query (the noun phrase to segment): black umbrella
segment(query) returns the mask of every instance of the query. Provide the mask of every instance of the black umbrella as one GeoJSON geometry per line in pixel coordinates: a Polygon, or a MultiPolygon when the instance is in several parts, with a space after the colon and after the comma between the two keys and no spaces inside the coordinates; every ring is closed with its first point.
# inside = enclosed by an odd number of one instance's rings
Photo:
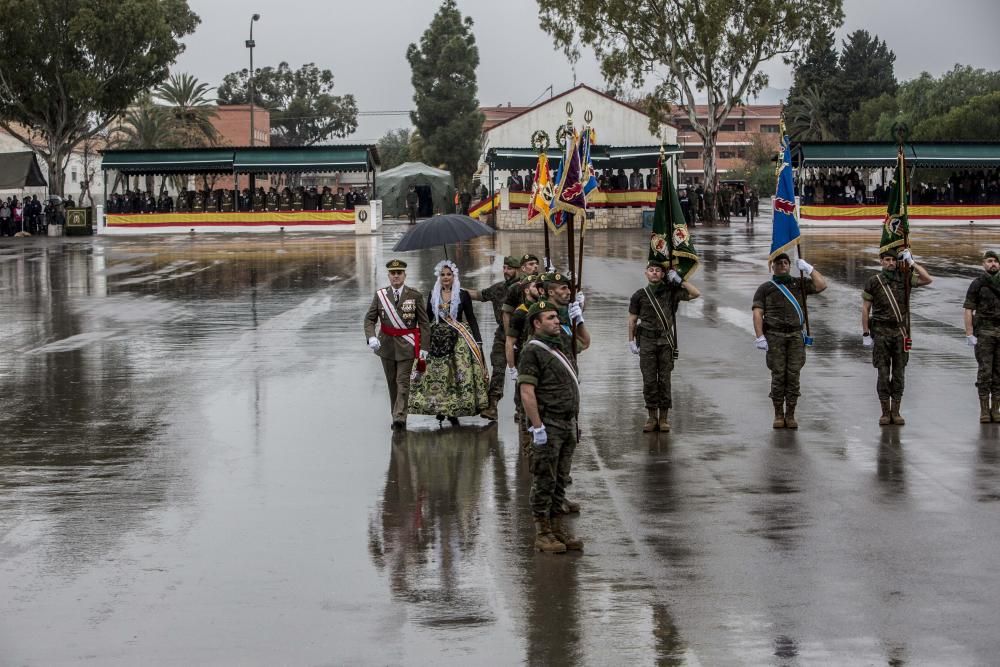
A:
{"type": "Polygon", "coordinates": [[[445,247],[445,255],[447,259],[447,243],[457,243],[481,236],[496,234],[492,228],[468,216],[459,214],[446,214],[434,216],[418,224],[406,233],[394,247],[393,251],[397,252],[419,250],[441,245],[445,247]]]}

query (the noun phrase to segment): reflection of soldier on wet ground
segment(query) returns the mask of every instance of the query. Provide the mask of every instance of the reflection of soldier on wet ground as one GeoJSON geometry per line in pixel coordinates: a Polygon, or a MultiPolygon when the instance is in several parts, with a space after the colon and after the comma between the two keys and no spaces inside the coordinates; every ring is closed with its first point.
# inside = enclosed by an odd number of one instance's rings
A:
{"type": "Polygon", "coordinates": [[[921,287],[931,283],[932,279],[924,268],[915,262],[909,250],[903,249],[897,258],[895,250],[888,250],[879,254],[883,270],[867,279],[862,296],[862,315],[863,345],[873,350],[873,365],[877,370],[877,391],[882,413],[879,419],[879,425],[902,425],[906,422],[899,412],[905,383],[905,368],[908,361],[908,342],[910,333],[907,329],[909,318],[905,281],[908,275],[912,287],[921,287]],[[898,271],[898,262],[903,262],[911,269],[906,272],[898,271]]]}
{"type": "Polygon", "coordinates": [[[701,294],[694,286],[683,280],[675,270],[664,271],[664,264],[650,260],[645,271],[648,285],[632,294],[628,310],[628,339],[630,351],[638,356],[643,380],[643,395],[648,417],[643,427],[643,432],[661,431],[669,432],[671,427],[668,416],[672,403],[670,376],[673,369],[677,347],[674,314],[680,302],[698,298],[701,294]]]}
{"type": "Polygon", "coordinates": [[[969,286],[964,304],[964,325],[968,344],[973,347],[978,366],[976,383],[980,406],[980,423],[1000,422],[1000,259],[995,251],[990,250],[985,253],[982,262],[984,273],[977,277],[969,286]]]}

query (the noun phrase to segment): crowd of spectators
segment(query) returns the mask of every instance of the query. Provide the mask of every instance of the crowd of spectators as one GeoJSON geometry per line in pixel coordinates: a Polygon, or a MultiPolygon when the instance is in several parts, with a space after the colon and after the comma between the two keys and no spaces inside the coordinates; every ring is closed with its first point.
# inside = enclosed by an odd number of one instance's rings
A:
{"type": "MultiPolygon", "coordinates": [[[[604,169],[597,175],[599,190],[604,191],[655,190],[657,185],[657,177],[655,169],[643,171],[637,168],[627,174],[624,169],[618,169],[617,173],[610,169],[604,169]]],[[[508,177],[507,185],[509,192],[531,192],[534,181],[534,170],[529,169],[523,177],[519,170],[513,170],[508,177]]],[[[550,169],[550,180],[555,178],[555,172],[550,169]]]]}
{"type": "Polygon", "coordinates": [[[76,206],[72,199],[68,199],[64,202],[59,202],[57,198],[51,199],[44,206],[35,194],[19,200],[16,196],[0,199],[0,236],[12,236],[19,232],[26,232],[33,235],[43,235],[47,233],[48,224],[63,224],[65,219],[65,208],[76,206]]]}
{"type": "MultiPolygon", "coordinates": [[[[990,170],[952,172],[946,181],[938,183],[921,181],[918,176],[914,178],[911,204],[1000,204],[1000,169],[990,170]]],[[[892,185],[877,184],[867,188],[865,181],[855,170],[844,171],[807,178],[802,191],[802,203],[806,205],[832,204],[836,205],[867,204],[885,205],[892,185]]]]}
{"type": "Polygon", "coordinates": [[[294,188],[285,187],[279,191],[275,186],[266,191],[262,186],[252,192],[246,188],[239,191],[227,189],[183,190],[178,193],[176,199],[163,189],[155,199],[151,192],[127,191],[123,194],[113,193],[107,204],[107,212],[113,214],[178,212],[182,213],[221,212],[245,211],[300,211],[353,210],[356,205],[363,205],[369,202],[368,196],[363,188],[352,188],[345,192],[345,188],[339,186],[335,192],[329,187],[323,187],[321,191],[314,187],[299,186],[294,188]]]}

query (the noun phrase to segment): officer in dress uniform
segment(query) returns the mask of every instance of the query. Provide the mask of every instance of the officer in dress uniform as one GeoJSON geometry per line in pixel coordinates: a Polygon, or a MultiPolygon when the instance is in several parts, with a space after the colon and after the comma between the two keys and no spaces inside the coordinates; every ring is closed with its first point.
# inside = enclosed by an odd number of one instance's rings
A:
{"type": "Polygon", "coordinates": [[[292,197],[291,210],[294,211],[302,211],[304,208],[304,188],[300,186],[293,191],[292,197]]]}
{"type": "Polygon", "coordinates": [[[669,432],[671,428],[668,416],[672,403],[670,376],[674,366],[676,346],[676,338],[674,314],[680,302],[696,299],[700,296],[700,291],[690,283],[683,280],[675,270],[666,271],[662,263],[650,260],[645,271],[648,286],[632,294],[628,310],[628,342],[630,351],[638,356],[643,380],[643,394],[648,417],[643,427],[643,432],[661,431],[669,432]]]}
{"type": "Polygon", "coordinates": [[[557,303],[542,300],[530,306],[527,319],[534,335],[521,353],[518,365],[518,388],[532,440],[531,474],[532,482],[529,500],[535,524],[535,548],[545,553],[560,553],[570,550],[582,550],[583,542],[572,534],[562,519],[566,487],[570,480],[572,457],[578,441],[578,418],[580,403],[579,381],[574,363],[562,337],[557,303]]]}
{"type": "Polygon", "coordinates": [[[186,189],[182,189],[178,192],[175,211],[179,213],[187,213],[189,210],[189,194],[186,189]]]}
{"type": "Polygon", "coordinates": [[[797,261],[797,268],[806,275],[804,281],[789,275],[791,263],[788,253],[780,253],[773,261],[773,278],[758,287],[751,302],[755,337],[755,347],[766,353],[766,364],[771,373],[771,397],[774,409],[773,428],[798,429],[795,411],[800,391],[799,374],[806,361],[805,342],[801,312],[801,294],[817,294],[826,289],[827,285],[824,277],[802,258],[797,261]]]}
{"type": "Polygon", "coordinates": [[[911,269],[909,273],[912,288],[928,285],[933,281],[924,267],[916,264],[909,250],[905,249],[898,254],[892,249],[880,253],[881,271],[867,279],[862,296],[862,312],[863,346],[873,350],[873,365],[877,370],[877,383],[876,388],[882,412],[878,422],[881,426],[906,424],[900,412],[901,401],[905,384],[905,367],[908,361],[907,329],[908,309],[905,298],[905,282],[904,273],[898,269],[898,262],[905,262],[911,269]]]}
{"type": "Polygon", "coordinates": [[[984,253],[982,264],[984,272],[971,283],[964,302],[964,322],[968,345],[974,347],[978,368],[976,384],[980,403],[980,423],[1000,422],[1000,258],[992,249],[984,253]]]}
{"type": "Polygon", "coordinates": [[[192,212],[200,213],[204,211],[205,204],[204,199],[204,194],[200,191],[196,190],[193,195],[192,200],[192,212]]]}
{"type": "Polygon", "coordinates": [[[326,211],[333,210],[334,206],[334,198],[329,187],[325,186],[322,191],[320,206],[321,210],[326,211]]]}
{"type": "Polygon", "coordinates": [[[271,186],[268,191],[266,198],[266,210],[269,212],[277,212],[279,205],[279,195],[276,186],[271,186]]]}
{"type": "Polygon", "coordinates": [[[254,212],[264,211],[266,205],[267,197],[263,187],[258,187],[254,190],[252,204],[254,212]]]}
{"type": "Polygon", "coordinates": [[[506,336],[504,324],[502,307],[509,289],[518,279],[519,258],[508,256],[503,259],[503,280],[496,283],[482,290],[479,294],[481,300],[492,304],[497,325],[490,354],[491,368],[491,374],[488,392],[489,404],[479,415],[494,422],[498,418],[497,405],[502,398],[505,380],[506,356],[506,336]]]}
{"type": "Polygon", "coordinates": [[[284,187],[279,195],[278,206],[279,211],[290,211],[292,204],[292,196],[291,191],[288,187],[284,187]]]}
{"type": "Polygon", "coordinates": [[[232,192],[230,189],[226,188],[222,193],[221,206],[221,212],[234,212],[234,200],[232,192]]]}
{"type": "Polygon", "coordinates": [[[429,344],[429,323],[423,295],[418,291],[405,285],[407,263],[395,258],[386,264],[390,285],[377,292],[365,317],[364,330],[370,349],[380,357],[388,386],[393,430],[405,430],[410,388],[410,379],[415,359],[423,361],[428,353],[421,346],[429,344]],[[375,323],[379,323],[379,330],[376,334],[375,323]]]}

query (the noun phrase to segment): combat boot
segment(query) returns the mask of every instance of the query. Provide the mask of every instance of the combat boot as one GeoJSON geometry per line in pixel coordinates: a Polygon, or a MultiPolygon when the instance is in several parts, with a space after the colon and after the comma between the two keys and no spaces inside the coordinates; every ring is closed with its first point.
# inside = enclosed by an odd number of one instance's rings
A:
{"type": "Polygon", "coordinates": [[[657,411],[654,409],[648,409],[647,411],[648,415],[647,419],[643,427],[642,431],[646,433],[655,431],[657,428],[657,411]]]}
{"type": "Polygon", "coordinates": [[[564,544],[567,550],[582,550],[583,546],[583,541],[570,533],[569,529],[559,516],[555,516],[551,521],[552,534],[556,539],[564,544]]]}
{"type": "Polygon", "coordinates": [[[671,429],[671,425],[669,421],[668,416],[669,408],[660,408],[659,413],[658,428],[660,432],[669,432],[671,429]]]}
{"type": "Polygon", "coordinates": [[[983,424],[991,422],[991,418],[990,397],[979,397],[980,407],[980,413],[979,422],[983,424]]]}
{"type": "Polygon", "coordinates": [[[775,413],[772,427],[775,429],[785,428],[786,425],[784,411],[784,404],[783,400],[773,400],[773,404],[775,413]]]}
{"type": "Polygon", "coordinates": [[[480,414],[481,417],[490,421],[497,421],[498,417],[497,405],[498,401],[497,397],[493,396],[489,396],[489,403],[488,407],[482,410],[480,414]]]}
{"type": "Polygon", "coordinates": [[[880,426],[890,425],[892,422],[892,418],[890,412],[890,400],[880,400],[880,404],[882,412],[878,422],[880,426]]]}
{"type": "Polygon", "coordinates": [[[1000,422],[1000,394],[994,394],[992,397],[992,404],[990,413],[992,421],[996,423],[1000,422]]]}
{"type": "Polygon", "coordinates": [[[796,405],[794,402],[788,402],[785,407],[785,416],[784,414],[785,427],[789,429],[798,429],[798,424],[794,416],[796,405]]]}
{"type": "Polygon", "coordinates": [[[892,423],[895,425],[905,425],[905,420],[900,413],[900,409],[901,399],[896,399],[891,401],[891,413],[892,423]]]}
{"type": "Polygon", "coordinates": [[[535,522],[536,536],[534,545],[537,550],[548,553],[564,553],[567,548],[565,544],[557,539],[553,534],[549,519],[536,517],[535,522]]]}

